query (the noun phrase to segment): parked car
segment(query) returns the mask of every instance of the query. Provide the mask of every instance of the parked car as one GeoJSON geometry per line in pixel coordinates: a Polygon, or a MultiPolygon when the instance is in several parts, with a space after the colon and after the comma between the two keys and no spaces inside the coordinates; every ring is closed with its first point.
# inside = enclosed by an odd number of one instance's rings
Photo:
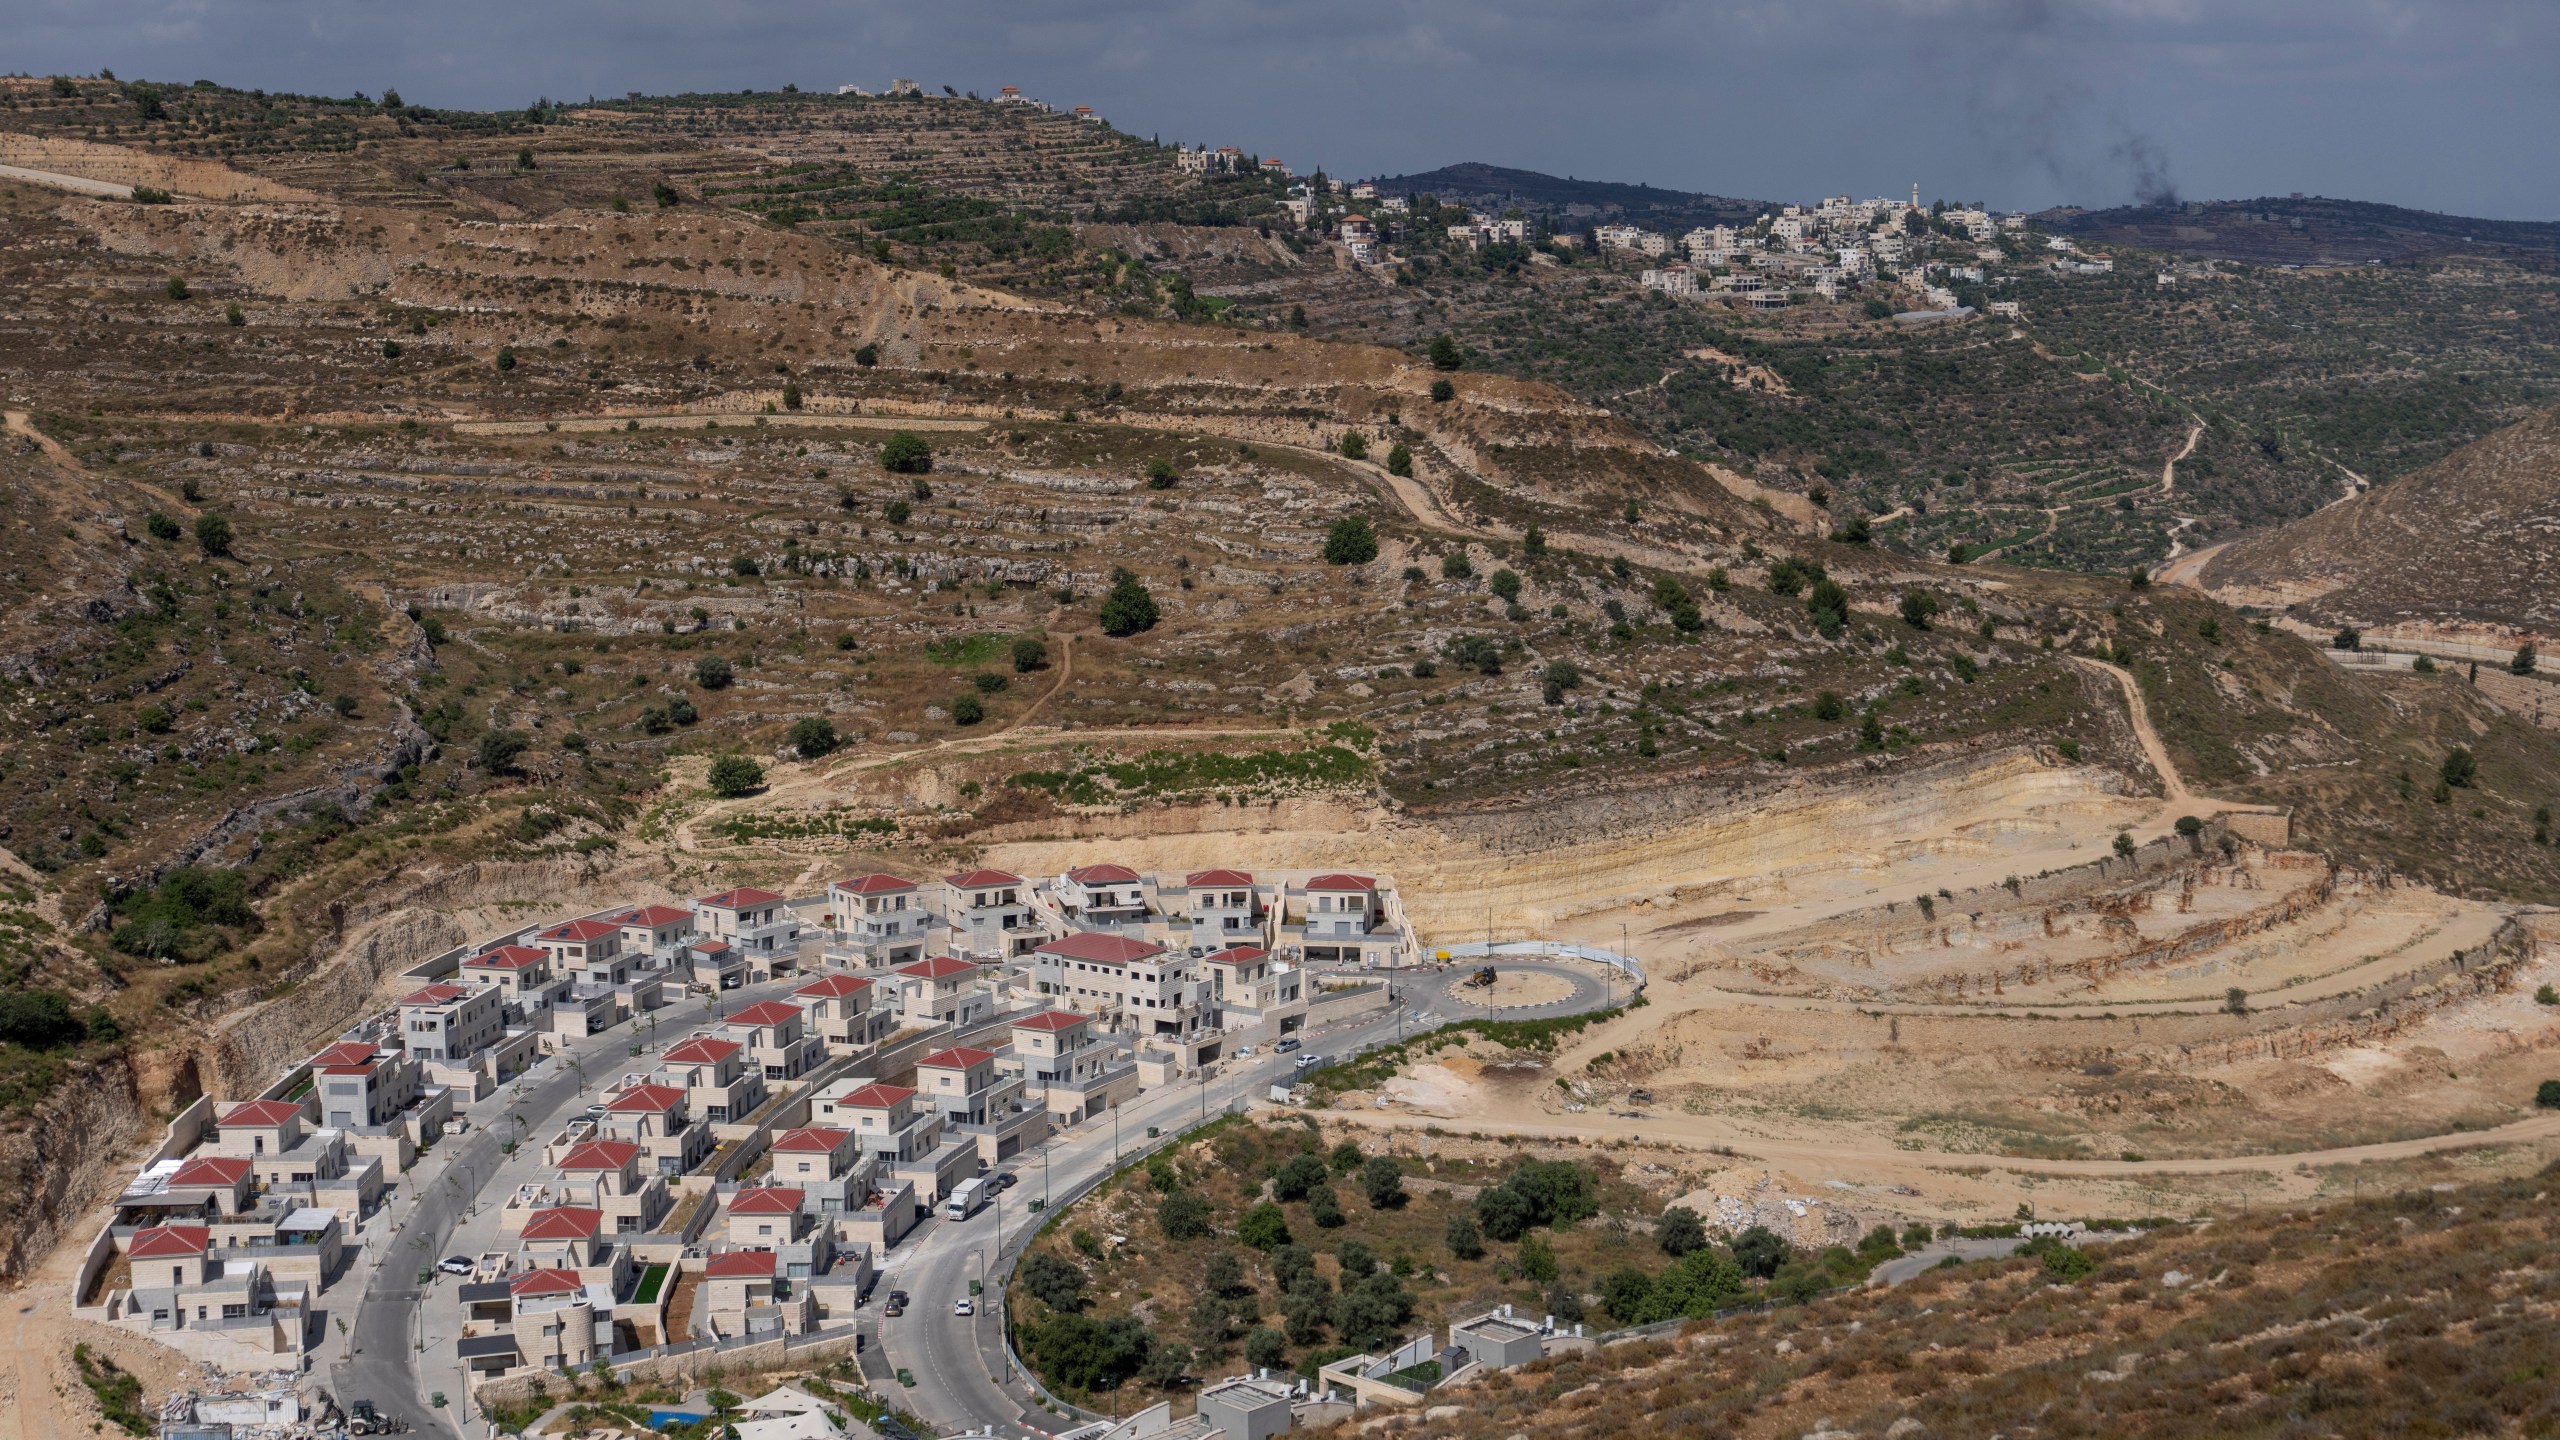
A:
{"type": "Polygon", "coordinates": [[[1324,1063],[1324,1056],[1313,1052],[1309,1052],[1300,1055],[1296,1061],[1296,1067],[1301,1071],[1318,1066],[1324,1063]]]}
{"type": "Polygon", "coordinates": [[[1280,1039],[1274,1047],[1277,1052],[1285,1053],[1299,1049],[1301,1042],[1294,1037],[1280,1039]]]}
{"type": "Polygon", "coordinates": [[[991,1188],[999,1191],[1013,1186],[1019,1179],[1018,1175],[1010,1172],[1005,1172],[994,1176],[991,1182],[991,1188]]]}
{"type": "Polygon", "coordinates": [[[955,1317],[972,1317],[974,1313],[974,1301],[966,1296],[954,1299],[952,1312],[955,1317]]]}
{"type": "Polygon", "coordinates": [[[889,1299],[892,1304],[903,1307],[910,1301],[910,1295],[902,1289],[894,1289],[889,1292],[889,1299]]]}
{"type": "Polygon", "coordinates": [[[893,1296],[883,1308],[883,1318],[897,1318],[902,1316],[904,1312],[904,1303],[900,1298],[893,1296]]]}
{"type": "Polygon", "coordinates": [[[1237,1059],[1250,1058],[1254,1053],[1253,1046],[1240,1046],[1234,1053],[1237,1059]]]}
{"type": "Polygon", "coordinates": [[[438,1262],[436,1268],[443,1273],[460,1276],[473,1273],[474,1265],[472,1260],[465,1256],[453,1255],[444,1258],[438,1262]]]}

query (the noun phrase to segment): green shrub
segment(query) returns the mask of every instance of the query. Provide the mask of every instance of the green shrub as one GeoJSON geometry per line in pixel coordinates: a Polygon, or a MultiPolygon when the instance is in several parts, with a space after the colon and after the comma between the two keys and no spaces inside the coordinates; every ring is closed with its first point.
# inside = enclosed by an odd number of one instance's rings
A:
{"type": "Polygon", "coordinates": [[[707,771],[707,783],[714,794],[729,798],[741,796],[760,788],[764,783],[765,776],[760,765],[744,755],[731,754],[717,757],[707,771]]]}
{"type": "Polygon", "coordinates": [[[883,445],[880,454],[882,468],[892,473],[919,474],[930,472],[933,458],[930,447],[922,437],[912,432],[901,430],[892,434],[883,445]]]}
{"type": "Polygon", "coordinates": [[[1160,611],[1149,590],[1130,572],[1124,569],[1115,572],[1115,583],[1100,607],[1098,619],[1105,633],[1117,637],[1124,637],[1152,629],[1159,621],[1160,611]]]}
{"type": "Polygon", "coordinates": [[[789,732],[789,742],[803,759],[815,759],[833,752],[840,745],[840,737],[829,720],[817,716],[806,716],[795,722],[789,732]]]}
{"type": "Polygon", "coordinates": [[[985,705],[980,696],[974,693],[964,692],[953,699],[950,708],[951,719],[958,726],[971,726],[980,723],[985,718],[985,705]]]}
{"type": "Polygon", "coordinates": [[[194,527],[195,537],[204,554],[218,557],[230,555],[235,538],[233,528],[227,518],[219,514],[208,513],[199,517],[194,527]]]}
{"type": "Polygon", "coordinates": [[[1328,564],[1339,565],[1365,564],[1376,559],[1379,548],[1373,525],[1365,515],[1350,515],[1335,521],[1329,531],[1323,550],[1323,558],[1328,564]]]}

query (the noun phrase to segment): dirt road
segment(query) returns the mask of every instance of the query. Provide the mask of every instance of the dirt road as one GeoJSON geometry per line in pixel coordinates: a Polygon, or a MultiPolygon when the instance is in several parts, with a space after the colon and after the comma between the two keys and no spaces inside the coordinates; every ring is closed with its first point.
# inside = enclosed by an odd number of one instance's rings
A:
{"type": "Polygon", "coordinates": [[[2192,427],[2181,449],[2164,463],[2162,474],[2162,494],[2164,499],[2175,491],[2175,466],[2190,456],[2198,443],[2205,428],[2201,422],[2195,422],[2192,427]]]}
{"type": "Polygon", "coordinates": [[[1586,1141],[1622,1137],[1703,1150],[1736,1151],[1753,1161],[1812,1171],[1847,1168],[1867,1174],[1905,1170],[1999,1170],[2047,1176],[2114,1179],[2154,1176],[2289,1173],[2302,1169],[2400,1161],[2450,1151],[2560,1140],[2560,1114],[2543,1115],[2486,1130],[2458,1132],[2334,1149],[2191,1159],[2131,1160],[2018,1158],[1981,1153],[1909,1149],[1876,1140],[1831,1141],[1768,1138],[1710,1117],[1658,1114],[1632,1119],[1595,1111],[1566,1123],[1498,1118],[1427,1116],[1365,1110],[1327,1111],[1328,1118],[1382,1129],[1419,1130],[1433,1127],[1534,1138],[1586,1141]]]}

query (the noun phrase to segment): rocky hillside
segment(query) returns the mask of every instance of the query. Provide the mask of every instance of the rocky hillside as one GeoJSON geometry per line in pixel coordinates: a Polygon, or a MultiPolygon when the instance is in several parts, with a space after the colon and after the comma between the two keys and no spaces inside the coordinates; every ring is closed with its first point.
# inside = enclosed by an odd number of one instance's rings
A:
{"type": "Polygon", "coordinates": [[[2416,1189],[2307,1212],[2268,1211],[2157,1231],[2147,1237],[1933,1271],[1894,1290],[1873,1289],[1735,1320],[1691,1322],[1680,1333],[1545,1362],[1450,1393],[1419,1422],[1367,1421],[1366,1431],[1472,1440],[1531,1434],[1571,1440],[1712,1436],[1756,1440],[2010,1436],[2201,1437],[2546,1434],[2560,1415],[2560,1378],[2544,1339],[2556,1312],[2547,1191],[2560,1172],[2506,1182],[2416,1189]]]}
{"type": "Polygon", "coordinates": [[[2371,627],[2415,622],[2547,636],[2560,632],[2560,408],[2503,429],[2406,478],[2361,493],[2302,520],[2230,544],[2201,566],[2201,583],[2226,600],[2281,607],[2314,624],[2371,627]]]}

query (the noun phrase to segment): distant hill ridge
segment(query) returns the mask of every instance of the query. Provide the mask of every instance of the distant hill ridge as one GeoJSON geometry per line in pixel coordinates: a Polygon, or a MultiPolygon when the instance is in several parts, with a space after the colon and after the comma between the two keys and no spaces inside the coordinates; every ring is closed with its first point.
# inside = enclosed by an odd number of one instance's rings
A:
{"type": "Polygon", "coordinates": [[[2327,265],[2393,261],[2447,253],[2494,254],[2504,250],[2560,254],[2560,223],[2487,219],[2443,214],[2380,203],[2315,197],[2265,198],[2122,207],[2100,210],[2059,207],[2036,216],[2045,227],[2103,243],[2162,250],[2245,263],[2327,265]]]}
{"type": "Polygon", "coordinates": [[[1467,161],[1411,175],[1380,178],[1375,182],[1382,194],[1411,196],[1429,192],[1445,203],[1465,203],[1480,209],[1516,206],[1527,212],[1580,219],[1645,220],[1657,225],[1730,223],[1751,218],[1775,207],[1770,202],[1627,183],[1585,180],[1467,161]]]}

